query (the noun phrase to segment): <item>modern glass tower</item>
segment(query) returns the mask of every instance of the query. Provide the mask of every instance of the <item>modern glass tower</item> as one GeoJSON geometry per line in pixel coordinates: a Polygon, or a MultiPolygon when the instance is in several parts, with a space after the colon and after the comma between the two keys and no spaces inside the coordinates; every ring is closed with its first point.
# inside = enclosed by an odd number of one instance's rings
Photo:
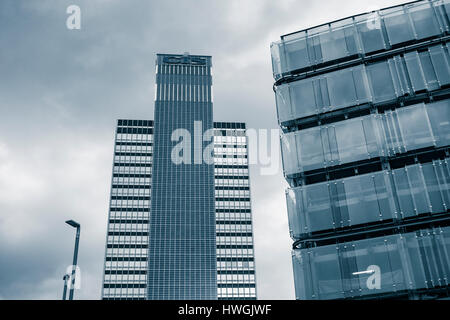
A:
{"type": "Polygon", "coordinates": [[[283,36],[271,46],[278,118],[283,132],[281,139],[284,173],[290,187],[286,192],[291,237],[294,241],[292,254],[296,294],[297,299],[442,298],[449,296],[450,264],[450,80],[449,30],[450,1],[423,0],[359,15],[283,36]]]}
{"type": "Polygon", "coordinates": [[[247,147],[244,123],[212,123],[211,57],[183,55],[157,55],[155,111],[155,121],[145,120],[119,120],[117,126],[103,288],[102,299],[256,299],[256,289],[247,147]],[[184,150],[177,148],[182,143],[184,150]]]}
{"type": "Polygon", "coordinates": [[[203,151],[213,142],[212,135],[208,138],[203,134],[213,130],[213,112],[211,94],[211,57],[195,56],[162,55],[158,54],[156,65],[156,89],[154,135],[153,164],[148,266],[148,298],[152,300],[177,299],[215,299],[217,294],[214,184],[214,166],[213,159],[203,159],[203,151]],[[174,148],[180,137],[177,133],[178,130],[180,135],[186,133],[186,149],[174,155],[174,148]]]}

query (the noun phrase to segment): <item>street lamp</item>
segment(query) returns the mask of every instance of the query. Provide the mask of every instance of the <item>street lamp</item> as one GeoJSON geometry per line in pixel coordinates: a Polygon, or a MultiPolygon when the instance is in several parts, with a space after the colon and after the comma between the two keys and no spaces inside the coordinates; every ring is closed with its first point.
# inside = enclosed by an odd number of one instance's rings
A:
{"type": "Polygon", "coordinates": [[[73,260],[71,278],[71,283],[69,295],[69,300],[73,300],[75,281],[75,277],[77,261],[80,232],[80,224],[76,222],[73,220],[69,220],[65,222],[71,226],[77,229],[76,234],[75,244],[73,260]]]}

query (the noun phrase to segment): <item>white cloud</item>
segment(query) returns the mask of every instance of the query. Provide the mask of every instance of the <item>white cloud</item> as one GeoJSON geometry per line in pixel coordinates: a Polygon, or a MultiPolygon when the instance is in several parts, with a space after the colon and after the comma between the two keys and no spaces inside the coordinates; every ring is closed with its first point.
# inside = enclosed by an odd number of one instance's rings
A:
{"type": "MultiPolygon", "coordinates": [[[[401,2],[396,0],[376,0],[368,2],[332,0],[326,1],[265,0],[243,1],[181,1],[103,1],[77,0],[82,10],[82,30],[72,33],[65,28],[65,8],[72,2],[68,0],[31,2],[19,5],[16,0],[1,0],[0,5],[0,36],[7,45],[0,51],[0,61],[4,61],[0,78],[0,112],[2,119],[0,131],[0,272],[3,277],[0,282],[0,298],[60,298],[62,290],[62,276],[72,257],[74,232],[63,222],[70,217],[81,222],[80,264],[83,274],[82,288],[76,295],[81,298],[96,299],[100,298],[115,118],[152,118],[154,57],[157,52],[185,52],[213,55],[214,65],[215,121],[246,121],[249,127],[275,127],[277,123],[272,85],[269,45],[281,35],[364,11],[373,4],[383,7],[401,2]]],[[[270,177],[259,177],[253,168],[252,173],[252,188],[258,291],[260,298],[293,298],[293,284],[290,251],[292,241],[289,237],[284,196],[285,183],[282,174],[270,177]]]]}

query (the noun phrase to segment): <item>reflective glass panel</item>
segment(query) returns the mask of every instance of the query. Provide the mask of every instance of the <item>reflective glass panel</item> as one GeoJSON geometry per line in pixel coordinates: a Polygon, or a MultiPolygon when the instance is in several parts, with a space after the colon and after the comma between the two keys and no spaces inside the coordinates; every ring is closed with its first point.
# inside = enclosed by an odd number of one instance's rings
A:
{"type": "Polygon", "coordinates": [[[450,70],[449,57],[447,53],[443,47],[439,46],[429,47],[429,50],[434,70],[438,79],[440,85],[442,86],[450,83],[450,70]]]}
{"type": "Polygon", "coordinates": [[[418,39],[426,38],[432,36],[436,35],[440,33],[438,23],[433,10],[429,3],[423,3],[421,4],[414,4],[409,7],[409,12],[411,16],[416,34],[417,34],[418,39]]]}
{"type": "Polygon", "coordinates": [[[427,111],[436,142],[437,147],[445,146],[450,144],[450,100],[441,101],[427,105],[427,111]]]}
{"type": "Polygon", "coordinates": [[[386,10],[383,10],[383,15],[384,21],[390,44],[393,45],[397,44],[414,39],[415,38],[413,32],[409,17],[405,12],[403,7],[398,7],[390,9],[386,10]]]}
{"type": "Polygon", "coordinates": [[[374,101],[377,102],[383,101],[395,98],[396,96],[390,70],[388,65],[385,61],[377,63],[368,65],[366,69],[368,73],[370,83],[372,88],[374,101]]]}
{"type": "Polygon", "coordinates": [[[306,44],[306,39],[304,38],[291,41],[285,43],[284,49],[286,50],[286,53],[288,69],[290,71],[303,68],[309,66],[309,62],[308,51],[306,44]]]}
{"type": "Polygon", "coordinates": [[[407,150],[417,149],[434,145],[434,138],[430,126],[427,113],[424,105],[417,105],[398,109],[397,110],[398,119],[404,145],[407,150]]]}
{"type": "Polygon", "coordinates": [[[382,32],[381,21],[380,16],[376,13],[372,13],[357,18],[357,29],[361,38],[364,52],[369,53],[380,50],[385,49],[385,45],[382,32]]]}

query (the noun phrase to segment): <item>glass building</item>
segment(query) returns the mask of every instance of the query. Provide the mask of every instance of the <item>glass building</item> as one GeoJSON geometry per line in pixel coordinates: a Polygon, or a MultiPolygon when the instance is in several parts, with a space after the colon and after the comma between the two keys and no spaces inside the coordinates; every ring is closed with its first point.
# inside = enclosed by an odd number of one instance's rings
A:
{"type": "Polygon", "coordinates": [[[212,123],[212,96],[211,57],[205,56],[184,55],[158,55],[156,64],[155,121],[145,120],[118,120],[115,148],[102,297],[104,299],[256,299],[256,291],[247,143],[245,123],[212,123]],[[181,141],[187,146],[182,151],[172,154],[181,141]],[[184,160],[178,163],[178,157],[184,160]]]}
{"type": "Polygon", "coordinates": [[[450,0],[423,0],[351,17],[283,36],[281,40],[271,45],[273,70],[278,119],[283,132],[281,138],[284,173],[289,186],[286,195],[291,237],[294,241],[292,255],[296,294],[297,299],[364,299],[381,298],[434,299],[450,297],[450,72],[449,37],[450,0]]]}

